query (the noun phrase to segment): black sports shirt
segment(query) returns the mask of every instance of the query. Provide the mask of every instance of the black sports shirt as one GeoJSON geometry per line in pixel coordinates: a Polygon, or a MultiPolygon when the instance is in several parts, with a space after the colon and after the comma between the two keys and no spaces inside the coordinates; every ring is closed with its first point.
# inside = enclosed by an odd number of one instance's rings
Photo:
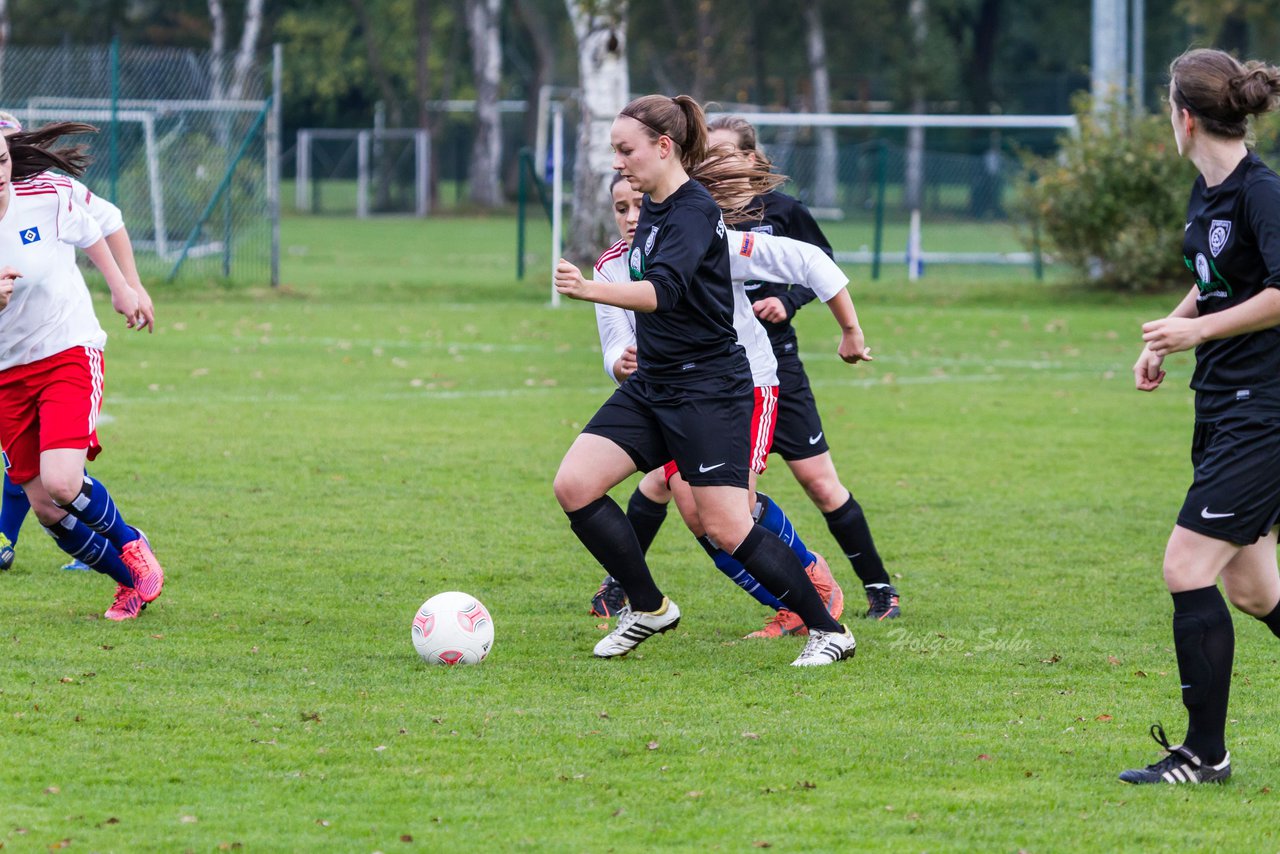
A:
{"type": "Polygon", "coordinates": [[[751,377],[750,366],[732,323],[733,292],[725,230],[720,210],[710,193],[699,183],[690,179],[660,205],[645,195],[628,259],[632,281],[647,280],[656,288],[657,310],[651,313],[636,312],[637,377],[650,382],[687,384],[709,377],[751,377]]]}
{"type": "MultiPolygon", "coordinates": [[[[833,258],[832,248],[810,212],[799,200],[786,194],[774,191],[754,198],[747,209],[752,218],[734,226],[739,230],[759,231],[798,240],[816,246],[833,258]]],[[[790,320],[800,308],[815,298],[814,292],[803,285],[753,281],[747,281],[744,286],[752,303],[774,296],[781,301],[787,313],[787,320],[777,323],[760,320],[769,335],[774,352],[778,359],[797,356],[797,337],[790,320]]]]}
{"type": "MultiPolygon", "coordinates": [[[[1194,182],[1188,206],[1183,245],[1184,262],[1194,275],[1199,291],[1196,305],[1201,316],[1236,306],[1270,287],[1280,287],[1280,178],[1251,151],[1222,183],[1209,189],[1202,175],[1194,182]]],[[[1190,385],[1196,392],[1197,415],[1212,417],[1222,413],[1235,401],[1253,400],[1251,408],[1280,411],[1280,328],[1276,327],[1203,343],[1196,348],[1196,366],[1190,385]]]]}

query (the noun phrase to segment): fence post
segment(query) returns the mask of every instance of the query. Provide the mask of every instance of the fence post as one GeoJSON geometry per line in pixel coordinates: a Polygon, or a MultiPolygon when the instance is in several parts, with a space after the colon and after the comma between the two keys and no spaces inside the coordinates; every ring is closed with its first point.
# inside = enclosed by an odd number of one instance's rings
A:
{"type": "Polygon", "coordinates": [[[120,43],[119,36],[114,36],[110,45],[111,115],[108,137],[110,198],[116,203],[120,202],[118,183],[119,173],[118,150],[118,117],[120,94],[120,68],[119,55],[120,43]]]}
{"type": "Polygon", "coordinates": [[[526,199],[525,178],[526,166],[525,162],[529,152],[528,147],[522,147],[518,154],[517,221],[517,255],[516,270],[517,280],[522,281],[525,273],[525,260],[526,199]]]}
{"type": "Polygon", "coordinates": [[[879,139],[877,147],[877,182],[874,237],[873,244],[871,277],[874,282],[879,279],[883,238],[884,215],[887,175],[887,142],[883,139],[879,139]]]}

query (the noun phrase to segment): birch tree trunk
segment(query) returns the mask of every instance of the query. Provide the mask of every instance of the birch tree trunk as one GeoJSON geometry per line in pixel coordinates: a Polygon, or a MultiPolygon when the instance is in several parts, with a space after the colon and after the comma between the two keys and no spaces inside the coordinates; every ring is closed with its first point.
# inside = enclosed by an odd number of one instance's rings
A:
{"type": "Polygon", "coordinates": [[[476,128],[470,167],[470,201],[482,207],[497,208],[503,202],[500,171],[501,155],[500,115],[498,109],[498,93],[501,67],[500,18],[502,0],[467,0],[466,11],[471,40],[476,93],[476,128]]]}
{"type": "MultiPolygon", "coordinates": [[[[912,43],[915,50],[914,63],[916,67],[911,84],[911,114],[923,114],[925,110],[924,87],[924,76],[926,71],[924,52],[927,33],[926,0],[910,0],[908,14],[912,30],[912,43]]],[[[918,210],[923,204],[924,171],[925,167],[924,129],[920,127],[908,128],[904,185],[904,202],[907,210],[918,210]]]]}
{"type": "MultiPolygon", "coordinates": [[[[819,3],[812,2],[805,10],[807,30],[807,49],[813,92],[812,112],[828,114],[831,110],[830,81],[827,64],[825,33],[819,3]]],[[[835,208],[838,204],[838,173],[836,135],[835,128],[825,127],[816,129],[817,152],[812,205],[821,208],[835,208]]]]}
{"type": "Polygon", "coordinates": [[[577,41],[581,92],[579,136],[574,174],[573,203],[566,257],[578,264],[591,264],[601,251],[616,240],[608,191],[613,158],[609,135],[612,122],[629,99],[629,73],[626,54],[627,0],[565,0],[577,41]]]}

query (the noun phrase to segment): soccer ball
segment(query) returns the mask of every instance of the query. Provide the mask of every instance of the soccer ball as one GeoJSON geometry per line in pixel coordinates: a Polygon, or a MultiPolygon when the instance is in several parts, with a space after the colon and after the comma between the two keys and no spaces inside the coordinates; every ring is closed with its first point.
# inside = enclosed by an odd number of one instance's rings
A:
{"type": "Polygon", "coordinates": [[[477,664],[486,658],[492,646],[494,638],[493,622],[485,606],[472,596],[461,592],[444,592],[431,597],[418,610],[412,622],[411,637],[416,651],[427,663],[444,665],[477,664]]]}

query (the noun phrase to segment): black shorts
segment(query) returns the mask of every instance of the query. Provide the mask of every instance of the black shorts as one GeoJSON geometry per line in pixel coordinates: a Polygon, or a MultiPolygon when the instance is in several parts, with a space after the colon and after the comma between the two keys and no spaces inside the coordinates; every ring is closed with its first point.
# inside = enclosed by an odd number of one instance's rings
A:
{"type": "Polygon", "coordinates": [[[732,486],[746,488],[749,483],[751,448],[751,429],[755,395],[751,378],[711,378],[700,383],[696,388],[649,383],[632,377],[616,390],[582,430],[609,439],[626,451],[640,472],[649,472],[674,459],[685,481],[694,486],[732,486]]]}
{"type": "Polygon", "coordinates": [[[1178,516],[1178,525],[1206,536],[1244,546],[1251,545],[1271,530],[1280,518],[1280,414],[1260,416],[1253,414],[1249,416],[1232,415],[1213,422],[1195,422],[1191,455],[1195,478],[1178,516]]]}
{"type": "Polygon", "coordinates": [[[779,397],[777,425],[774,434],[773,451],[786,460],[798,460],[817,456],[829,450],[815,400],[806,374],[799,357],[778,358],[779,397]]]}

